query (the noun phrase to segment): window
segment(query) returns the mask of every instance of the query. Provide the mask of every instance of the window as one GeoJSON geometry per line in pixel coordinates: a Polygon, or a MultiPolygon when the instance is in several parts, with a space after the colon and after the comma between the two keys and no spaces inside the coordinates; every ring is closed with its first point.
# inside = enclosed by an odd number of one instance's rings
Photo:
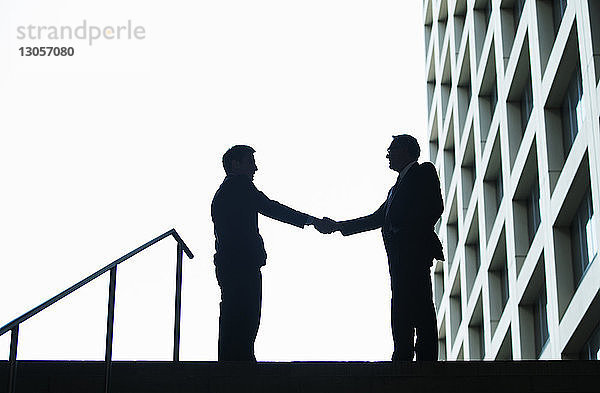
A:
{"type": "Polygon", "coordinates": [[[596,231],[593,219],[593,212],[591,195],[589,188],[583,199],[571,224],[570,233],[571,231],[572,258],[575,283],[579,283],[583,277],[587,268],[597,255],[596,231]]]}
{"type": "Polygon", "coordinates": [[[497,209],[499,209],[502,201],[503,195],[503,184],[501,167],[495,180],[496,195],[496,199],[497,209]]]}
{"type": "Polygon", "coordinates": [[[490,117],[493,117],[497,103],[498,99],[496,81],[494,81],[493,85],[492,83],[492,88],[490,92],[489,98],[490,102],[490,117]]]}
{"type": "Polygon", "coordinates": [[[472,95],[472,86],[470,80],[467,83],[467,85],[465,87],[467,91],[468,94],[467,99],[469,104],[469,106],[471,101],[472,95]]]}
{"type": "Polygon", "coordinates": [[[484,338],[483,325],[481,321],[469,326],[469,334],[470,352],[469,356],[471,360],[483,360],[485,353],[485,345],[484,338]]]}
{"type": "Polygon", "coordinates": [[[531,78],[529,77],[527,81],[524,89],[521,96],[521,124],[523,132],[525,131],[527,125],[532,111],[533,105],[533,97],[531,83],[531,78]]]}
{"type": "Polygon", "coordinates": [[[583,360],[600,360],[600,323],[585,344],[583,349],[580,354],[580,358],[583,360]]]}
{"type": "Polygon", "coordinates": [[[481,324],[478,329],[479,331],[479,335],[480,355],[480,359],[483,360],[485,356],[485,341],[483,324],[481,324]]]}
{"type": "Polygon", "coordinates": [[[501,274],[501,289],[502,307],[504,308],[508,302],[509,294],[508,272],[507,266],[505,262],[502,267],[501,274]]]}
{"type": "Polygon", "coordinates": [[[561,22],[567,6],[567,0],[553,0],[553,15],[554,19],[555,33],[558,32],[561,22]]]}
{"type": "Polygon", "coordinates": [[[537,176],[533,184],[528,196],[527,202],[528,224],[529,243],[531,244],[539,227],[541,219],[540,214],[540,207],[539,203],[540,195],[538,181],[537,176]]]}
{"type": "Polygon", "coordinates": [[[515,31],[516,31],[520,21],[524,6],[525,2],[525,0],[515,0],[514,4],[513,5],[513,11],[514,21],[515,31]]]}
{"type": "Polygon", "coordinates": [[[584,118],[583,105],[581,105],[582,91],[582,84],[580,66],[578,62],[574,76],[569,83],[568,89],[561,107],[562,117],[563,143],[565,159],[569,152],[584,118]]]}
{"type": "Polygon", "coordinates": [[[545,288],[543,286],[537,297],[533,306],[534,316],[534,330],[536,356],[539,358],[549,338],[547,318],[547,300],[545,288]]]}
{"type": "Polygon", "coordinates": [[[487,0],[486,3],[485,7],[486,25],[490,25],[489,24],[491,18],[492,10],[492,4],[491,0],[487,0]]]}

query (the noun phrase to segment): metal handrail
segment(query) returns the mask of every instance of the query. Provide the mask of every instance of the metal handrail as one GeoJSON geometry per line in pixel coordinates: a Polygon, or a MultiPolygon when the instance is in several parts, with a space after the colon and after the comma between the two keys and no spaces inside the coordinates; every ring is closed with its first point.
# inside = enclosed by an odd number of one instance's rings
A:
{"type": "Polygon", "coordinates": [[[110,392],[110,375],[112,359],[112,346],[117,266],[128,259],[165,238],[171,236],[177,241],[176,291],[175,298],[175,316],[173,358],[174,362],[179,360],[179,347],[181,302],[182,268],[183,251],[192,260],[194,256],[175,229],[171,229],[114,261],[43,303],[8,323],[0,328],[0,336],[11,330],[10,354],[9,358],[10,368],[8,393],[14,393],[16,384],[16,362],[19,326],[22,323],[105,273],[110,271],[109,293],[107,323],[107,331],[105,357],[106,367],[105,392],[110,392]]]}

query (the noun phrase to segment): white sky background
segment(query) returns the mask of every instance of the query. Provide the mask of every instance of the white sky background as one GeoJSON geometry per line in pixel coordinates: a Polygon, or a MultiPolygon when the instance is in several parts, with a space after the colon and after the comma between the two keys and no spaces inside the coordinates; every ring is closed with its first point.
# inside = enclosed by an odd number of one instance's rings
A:
{"type": "MultiPolygon", "coordinates": [[[[174,227],[196,255],[192,261],[184,258],[181,360],[216,360],[219,291],[213,269],[214,238],[210,213],[210,201],[224,176],[220,157],[229,146],[242,143],[254,146],[259,169],[254,183],[271,198],[312,215],[347,219],[371,213],[382,203],[395,179],[384,158],[392,135],[408,131],[418,137],[427,158],[422,1],[274,1],[164,1],[0,0],[0,311],[0,326],[145,242],[174,227]],[[30,24],[79,26],[83,19],[100,26],[127,24],[128,19],[147,30],[144,41],[97,41],[91,46],[81,41],[17,41],[16,26],[30,24]],[[50,44],[76,47],[73,58],[20,58],[18,47],[50,44]]],[[[339,234],[323,236],[311,227],[303,230],[262,217],[259,224],[269,256],[263,272],[263,314],[255,353],[262,361],[321,360],[389,360],[392,350],[389,314],[389,275],[379,230],[346,238],[339,234]]],[[[171,358],[176,244],[168,238],[118,268],[114,352],[114,359],[167,360],[171,358]]],[[[107,274],[20,326],[19,359],[104,359],[108,278],[107,274]]],[[[8,358],[9,333],[0,338],[0,358],[8,358]]]]}

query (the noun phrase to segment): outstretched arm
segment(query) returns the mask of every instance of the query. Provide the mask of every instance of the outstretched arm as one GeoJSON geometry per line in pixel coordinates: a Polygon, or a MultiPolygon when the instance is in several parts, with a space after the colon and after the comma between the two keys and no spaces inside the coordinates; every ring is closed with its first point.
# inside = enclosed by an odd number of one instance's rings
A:
{"type": "Polygon", "coordinates": [[[253,185],[251,191],[253,195],[258,211],[262,214],[266,216],[277,220],[283,222],[300,227],[312,225],[321,233],[331,233],[340,229],[338,223],[328,218],[320,219],[293,209],[276,201],[270,199],[253,185]]]}
{"type": "Polygon", "coordinates": [[[276,201],[269,199],[264,193],[260,191],[253,185],[251,190],[258,212],[266,216],[274,219],[283,222],[302,228],[306,225],[310,225],[316,218],[309,215],[293,209],[276,201]]]}
{"type": "Polygon", "coordinates": [[[358,233],[368,231],[382,227],[384,223],[386,203],[384,202],[375,212],[367,216],[362,217],[350,220],[342,221],[338,222],[341,233],[345,236],[352,235],[358,233]]]}

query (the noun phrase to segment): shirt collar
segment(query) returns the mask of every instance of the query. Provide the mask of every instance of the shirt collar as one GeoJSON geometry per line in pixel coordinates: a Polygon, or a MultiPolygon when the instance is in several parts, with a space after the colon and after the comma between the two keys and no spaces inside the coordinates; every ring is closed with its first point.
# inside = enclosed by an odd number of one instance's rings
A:
{"type": "Polygon", "coordinates": [[[418,162],[417,161],[413,161],[409,163],[399,172],[399,173],[397,182],[399,183],[410,169],[414,165],[418,162]]]}

